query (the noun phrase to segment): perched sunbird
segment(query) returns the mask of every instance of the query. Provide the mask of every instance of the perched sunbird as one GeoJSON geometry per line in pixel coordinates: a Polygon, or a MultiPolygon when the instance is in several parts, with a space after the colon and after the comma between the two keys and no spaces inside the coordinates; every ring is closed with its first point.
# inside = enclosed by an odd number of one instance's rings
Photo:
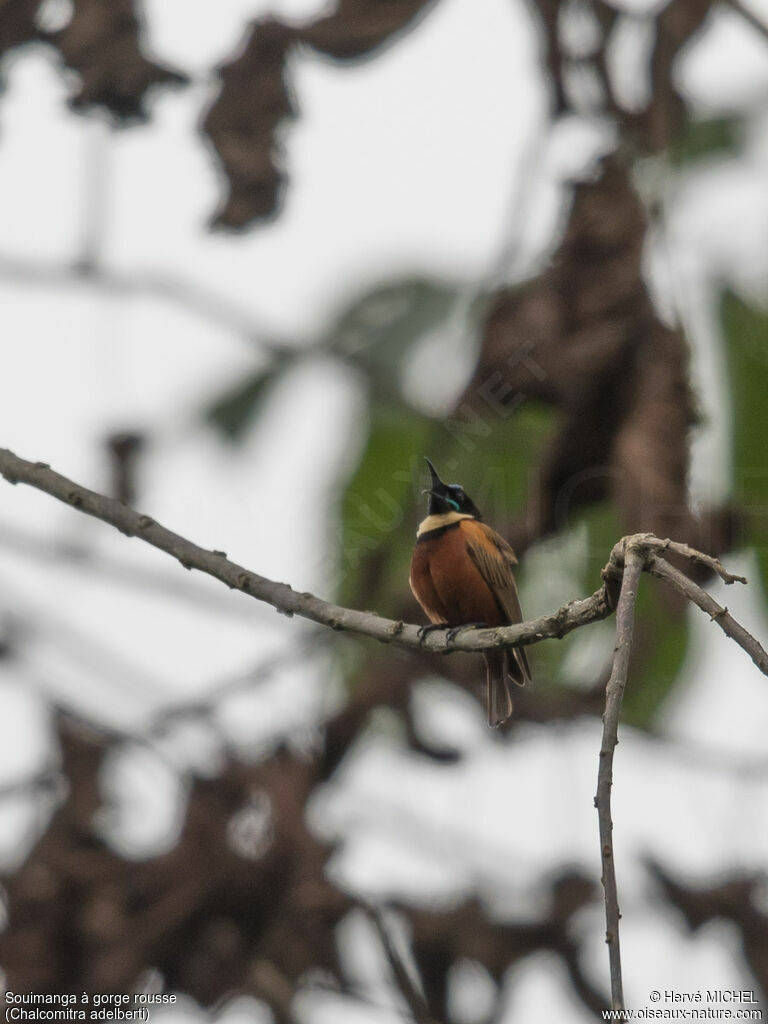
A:
{"type": "MultiPolygon", "coordinates": [[[[449,638],[466,626],[501,626],[523,621],[513,568],[518,563],[513,549],[499,534],[482,522],[481,513],[460,485],[443,483],[430,460],[426,459],[432,479],[428,494],[428,514],[418,527],[409,580],[414,595],[432,624],[423,631],[450,626],[449,638]]],[[[484,653],[487,666],[487,696],[489,724],[495,728],[510,718],[513,708],[508,679],[523,687],[531,678],[527,656],[523,648],[507,648],[484,653]]]]}

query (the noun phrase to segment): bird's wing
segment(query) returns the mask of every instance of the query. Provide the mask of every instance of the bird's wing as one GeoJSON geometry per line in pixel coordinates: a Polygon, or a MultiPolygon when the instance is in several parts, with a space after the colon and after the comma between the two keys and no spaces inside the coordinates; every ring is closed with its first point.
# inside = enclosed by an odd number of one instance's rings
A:
{"type": "Polygon", "coordinates": [[[517,562],[513,549],[501,536],[485,524],[475,521],[468,521],[462,524],[468,552],[472,560],[504,611],[510,623],[522,622],[522,614],[513,569],[517,562]]]}
{"type": "MultiPolygon", "coordinates": [[[[468,553],[503,610],[510,625],[523,621],[523,617],[513,570],[518,561],[513,549],[499,534],[486,525],[477,521],[467,521],[462,524],[468,553]]],[[[532,677],[525,648],[516,648],[508,652],[505,662],[507,674],[519,685],[525,685],[532,677]]]]}

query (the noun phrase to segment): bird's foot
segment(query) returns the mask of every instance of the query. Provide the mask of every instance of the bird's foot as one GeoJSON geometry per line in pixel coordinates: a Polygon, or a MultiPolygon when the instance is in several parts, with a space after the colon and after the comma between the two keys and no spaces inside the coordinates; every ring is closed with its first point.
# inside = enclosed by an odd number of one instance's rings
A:
{"type": "Polygon", "coordinates": [[[469,629],[479,629],[488,628],[488,624],[483,622],[476,622],[474,623],[466,623],[449,629],[446,634],[446,640],[451,643],[461,631],[469,629]]]}
{"type": "Polygon", "coordinates": [[[433,623],[419,627],[417,633],[420,645],[421,643],[422,645],[427,635],[432,632],[438,630],[444,630],[448,628],[448,623],[433,623]]]}

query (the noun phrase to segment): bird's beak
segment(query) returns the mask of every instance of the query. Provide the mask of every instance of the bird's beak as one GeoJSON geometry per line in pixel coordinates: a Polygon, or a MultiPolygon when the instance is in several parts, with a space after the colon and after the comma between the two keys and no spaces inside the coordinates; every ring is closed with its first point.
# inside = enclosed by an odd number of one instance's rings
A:
{"type": "Polygon", "coordinates": [[[435,468],[430,459],[425,457],[425,461],[426,461],[430,471],[432,479],[432,486],[428,493],[431,493],[437,489],[445,490],[445,485],[439,476],[435,468]]]}

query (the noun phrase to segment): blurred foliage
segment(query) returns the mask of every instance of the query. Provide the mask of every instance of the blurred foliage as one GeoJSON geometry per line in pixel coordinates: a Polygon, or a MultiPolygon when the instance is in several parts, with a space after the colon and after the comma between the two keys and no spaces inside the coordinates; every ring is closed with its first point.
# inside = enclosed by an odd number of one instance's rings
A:
{"type": "Polygon", "coordinates": [[[635,638],[629,677],[622,710],[622,720],[639,728],[652,728],[665,700],[677,684],[688,649],[689,633],[685,611],[673,610],[665,599],[662,583],[646,575],[641,582],[636,603],[635,638]]]}
{"type": "Polygon", "coordinates": [[[417,342],[445,324],[455,309],[463,290],[453,283],[416,276],[384,280],[353,296],[310,344],[292,349],[277,350],[269,364],[260,367],[244,379],[239,379],[216,397],[205,410],[205,418],[230,441],[238,442],[246,430],[253,427],[273,386],[287,369],[302,360],[321,352],[340,359],[361,371],[372,395],[380,402],[400,401],[400,376],[405,358],[417,342]]]}
{"type": "Polygon", "coordinates": [[[339,601],[355,606],[361,601],[383,614],[395,614],[408,576],[414,521],[414,481],[418,473],[418,453],[431,449],[437,421],[402,404],[373,402],[369,411],[368,436],[357,467],[344,488],[341,501],[340,576],[339,601]]]}
{"type": "Polygon", "coordinates": [[[309,49],[339,63],[354,62],[379,50],[416,25],[437,0],[338,0],[331,11],[323,10],[315,20],[283,21],[271,16],[251,22],[231,58],[219,66],[221,86],[200,127],[211,143],[223,173],[224,192],[213,225],[238,231],[258,221],[268,221],[279,213],[288,180],[281,135],[286,125],[301,113],[297,94],[292,85],[291,58],[296,51],[309,49]]]}
{"type": "Polygon", "coordinates": [[[528,488],[528,475],[538,464],[544,447],[553,432],[554,412],[537,403],[528,402],[508,418],[489,415],[480,422],[470,421],[474,435],[464,434],[465,422],[426,415],[402,401],[384,406],[374,402],[370,415],[368,440],[356,470],[347,483],[342,502],[342,556],[345,565],[338,599],[353,605],[370,602],[381,615],[402,615],[402,595],[408,574],[417,523],[425,516],[426,504],[420,490],[430,482],[422,457],[428,455],[446,479],[461,481],[490,522],[500,523],[521,507],[528,488]],[[459,437],[468,448],[456,443],[459,437]]]}
{"type": "Polygon", "coordinates": [[[768,592],[768,460],[765,453],[768,440],[768,310],[750,305],[730,290],[724,290],[720,302],[720,315],[727,359],[731,403],[734,504],[743,516],[742,536],[735,539],[755,550],[764,589],[768,592]]]}
{"type": "Polygon", "coordinates": [[[243,380],[238,379],[227,391],[217,396],[205,411],[206,420],[224,435],[227,440],[236,442],[255,421],[273,387],[288,365],[287,360],[278,358],[266,366],[257,370],[243,380]]]}
{"type": "Polygon", "coordinates": [[[446,322],[456,307],[461,292],[458,287],[448,282],[420,277],[406,277],[381,282],[353,298],[332,322],[320,340],[321,347],[361,369],[365,374],[376,396],[390,397],[398,394],[401,373],[404,359],[417,342],[446,322]]]}
{"type": "MultiPolygon", "coordinates": [[[[643,577],[636,604],[635,642],[629,679],[623,702],[622,719],[641,729],[651,728],[664,701],[676,684],[688,647],[689,633],[685,616],[676,614],[665,601],[663,588],[650,578],[643,577]]],[[[621,521],[615,508],[610,502],[604,501],[581,510],[565,532],[547,542],[551,549],[548,556],[550,563],[568,562],[568,584],[576,588],[573,596],[589,594],[600,586],[600,573],[607,561],[612,548],[622,533],[621,521]],[[573,538],[581,540],[573,557],[573,538]]],[[[537,678],[546,687],[557,689],[564,684],[563,666],[573,647],[584,642],[584,637],[576,631],[559,642],[538,645],[535,651],[537,678]]],[[[608,676],[613,648],[613,630],[606,637],[603,667],[594,666],[598,676],[601,670],[608,676]]],[[[549,596],[547,611],[555,604],[568,599],[569,594],[562,594],[553,601],[549,596]]],[[[530,558],[536,564],[536,545],[530,552],[530,558]]],[[[579,680],[580,685],[594,680],[579,680]]]]}
{"type": "Polygon", "coordinates": [[[741,120],[733,118],[722,117],[698,121],[686,121],[680,133],[671,143],[668,152],[670,161],[675,165],[682,165],[714,156],[731,156],[738,152],[741,141],[741,120]]]}

